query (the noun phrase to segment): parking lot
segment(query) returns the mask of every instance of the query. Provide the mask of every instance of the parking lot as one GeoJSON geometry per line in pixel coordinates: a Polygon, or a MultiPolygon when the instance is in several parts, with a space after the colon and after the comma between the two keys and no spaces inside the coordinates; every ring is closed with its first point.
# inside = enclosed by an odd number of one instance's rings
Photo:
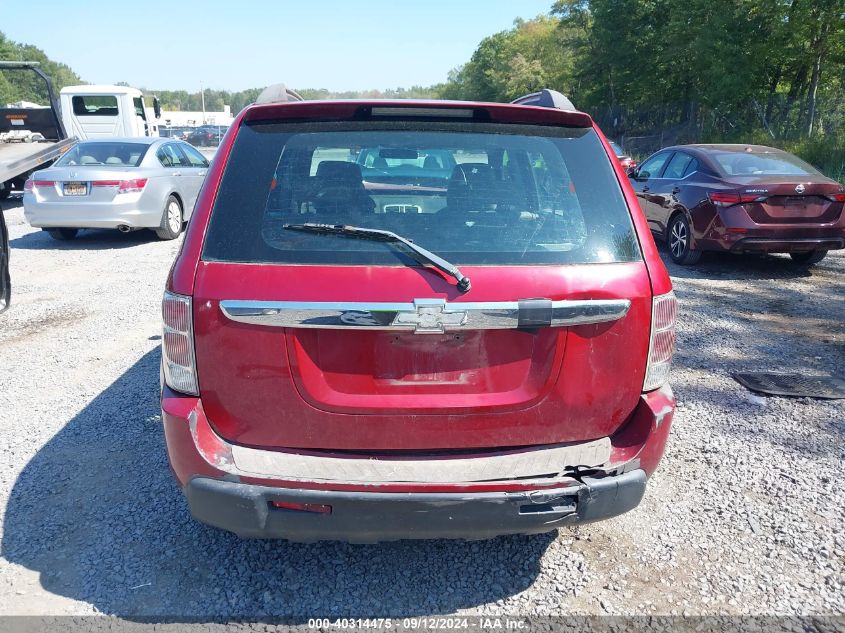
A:
{"type": "Polygon", "coordinates": [[[786,257],[711,256],[694,268],[675,267],[664,255],[680,299],[679,338],[672,385],[680,402],[667,452],[640,508],[616,519],[535,537],[512,537],[480,542],[407,542],[365,546],[329,543],[311,545],[250,541],[194,523],[168,471],[158,406],[160,318],[159,303],[167,272],[180,242],[159,242],[151,232],[85,231],[73,242],[60,243],[25,224],[19,199],[3,203],[10,230],[13,304],[0,319],[0,416],[2,555],[0,559],[0,614],[65,614],[112,613],[128,616],[224,616],[491,613],[840,614],[845,606],[845,481],[842,476],[845,402],[758,397],[745,390],[729,376],[737,370],[792,370],[845,376],[845,252],[833,253],[813,269],[796,266],[786,257]]]}

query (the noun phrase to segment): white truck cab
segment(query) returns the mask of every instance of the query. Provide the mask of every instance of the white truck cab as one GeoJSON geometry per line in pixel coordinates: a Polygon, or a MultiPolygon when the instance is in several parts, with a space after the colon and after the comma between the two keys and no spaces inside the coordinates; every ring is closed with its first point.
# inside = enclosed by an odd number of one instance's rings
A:
{"type": "Polygon", "coordinates": [[[81,140],[116,136],[131,137],[158,136],[158,120],[160,116],[160,106],[157,98],[154,98],[154,111],[150,112],[144,107],[143,94],[139,89],[125,86],[109,85],[82,85],[65,87],[60,92],[61,116],[68,135],[81,140]]]}

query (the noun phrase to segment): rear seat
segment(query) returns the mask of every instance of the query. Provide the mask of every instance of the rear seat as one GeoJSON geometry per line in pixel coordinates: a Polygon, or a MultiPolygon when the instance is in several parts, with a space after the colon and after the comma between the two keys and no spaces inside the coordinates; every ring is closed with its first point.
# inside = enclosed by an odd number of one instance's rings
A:
{"type": "Polygon", "coordinates": [[[510,224],[513,220],[512,216],[528,209],[527,201],[518,188],[505,181],[499,180],[491,166],[484,163],[462,163],[454,168],[447,187],[447,206],[438,213],[452,216],[457,221],[472,221],[487,224],[510,224]]]}
{"type": "Polygon", "coordinates": [[[335,223],[353,224],[352,217],[373,214],[376,205],[364,187],[361,169],[358,164],[346,161],[321,161],[318,166],[314,179],[313,193],[310,198],[318,216],[327,216],[319,220],[335,223]]]}

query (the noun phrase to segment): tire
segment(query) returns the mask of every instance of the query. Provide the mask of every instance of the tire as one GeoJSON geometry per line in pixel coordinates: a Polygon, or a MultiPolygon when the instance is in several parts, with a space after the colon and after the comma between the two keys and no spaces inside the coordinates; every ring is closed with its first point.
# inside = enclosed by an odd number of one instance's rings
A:
{"type": "Polygon", "coordinates": [[[172,240],[176,238],[181,234],[183,225],[183,211],[179,200],[173,195],[169,195],[164,207],[160,228],[155,229],[157,237],[162,240],[172,240]]]}
{"type": "Polygon", "coordinates": [[[77,236],[79,229],[73,228],[52,228],[50,229],[46,229],[52,238],[59,241],[66,241],[74,239],[77,236]]]}
{"type": "Polygon", "coordinates": [[[685,265],[694,265],[698,263],[702,255],[701,251],[690,248],[691,233],[688,221],[683,213],[678,213],[671,218],[667,231],[667,244],[671,258],[676,264],[685,265]]]}
{"type": "Polygon", "coordinates": [[[794,252],[789,254],[795,264],[804,265],[813,265],[823,260],[827,254],[827,250],[818,249],[808,252],[794,252]]]}
{"type": "Polygon", "coordinates": [[[3,184],[2,188],[0,188],[0,200],[8,199],[11,193],[12,181],[10,180],[3,184]]]}

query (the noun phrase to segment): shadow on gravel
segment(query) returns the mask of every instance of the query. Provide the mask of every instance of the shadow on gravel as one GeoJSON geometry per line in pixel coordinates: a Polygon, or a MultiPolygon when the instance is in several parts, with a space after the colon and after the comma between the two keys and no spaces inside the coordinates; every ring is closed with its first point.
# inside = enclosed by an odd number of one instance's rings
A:
{"type": "Polygon", "coordinates": [[[53,239],[46,231],[40,231],[29,233],[15,239],[10,240],[10,247],[15,249],[36,250],[106,250],[128,248],[147,243],[158,241],[156,234],[149,230],[140,230],[124,233],[116,230],[98,229],[82,229],[73,240],[62,241],[53,239]]]}
{"type": "Polygon", "coordinates": [[[92,604],[98,611],[126,616],[217,617],[256,617],[324,615],[401,615],[447,613],[504,598],[529,588],[539,572],[539,560],[555,536],[515,537],[475,543],[448,541],[408,542],[366,546],[331,543],[301,545],[282,542],[247,541],[194,522],[169,473],[158,407],[159,351],[148,353],[74,417],[29,461],[14,485],[6,511],[1,553],[9,561],[39,572],[42,585],[48,591],[92,604]]]}
{"type": "Polygon", "coordinates": [[[761,255],[708,252],[703,255],[699,263],[693,266],[681,266],[674,263],[670,258],[665,244],[658,242],[660,254],[672,277],[680,278],[707,279],[748,280],[746,281],[806,278],[812,276],[814,268],[821,269],[826,265],[825,259],[814,267],[797,264],[787,255],[761,255]]]}

